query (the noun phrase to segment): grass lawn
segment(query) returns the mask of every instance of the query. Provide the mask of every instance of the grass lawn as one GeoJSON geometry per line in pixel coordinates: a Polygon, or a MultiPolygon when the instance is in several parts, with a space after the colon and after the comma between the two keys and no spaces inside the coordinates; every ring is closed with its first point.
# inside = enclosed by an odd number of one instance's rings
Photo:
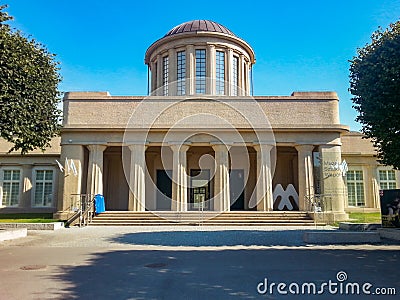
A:
{"type": "Polygon", "coordinates": [[[21,213],[19,214],[0,214],[0,223],[48,223],[60,221],[52,218],[52,214],[28,213],[21,213]]]}
{"type": "Polygon", "coordinates": [[[381,213],[356,213],[352,212],[354,213],[349,213],[350,222],[355,223],[381,223],[381,213]]]}

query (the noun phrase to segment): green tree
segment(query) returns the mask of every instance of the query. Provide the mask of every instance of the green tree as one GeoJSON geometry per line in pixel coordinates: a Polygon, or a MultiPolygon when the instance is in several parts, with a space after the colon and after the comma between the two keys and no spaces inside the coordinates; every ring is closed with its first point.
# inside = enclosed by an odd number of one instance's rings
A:
{"type": "Polygon", "coordinates": [[[350,91],[353,96],[352,100],[354,104],[353,106],[359,113],[356,120],[362,124],[362,132],[369,138],[371,138],[377,148],[379,161],[386,165],[390,165],[397,169],[400,169],[400,20],[390,25],[386,30],[379,28],[371,37],[372,41],[364,47],[357,50],[357,55],[350,62],[350,91]]]}
{"type": "Polygon", "coordinates": [[[50,145],[50,140],[59,134],[60,127],[59,123],[61,111],[57,108],[61,95],[57,88],[60,81],[58,62],[54,60],[55,55],[48,52],[45,47],[31,38],[25,37],[20,31],[12,29],[6,22],[12,19],[4,10],[7,6],[3,4],[0,8],[0,136],[14,145],[10,151],[19,151],[24,154],[35,149],[43,150],[50,145]]]}

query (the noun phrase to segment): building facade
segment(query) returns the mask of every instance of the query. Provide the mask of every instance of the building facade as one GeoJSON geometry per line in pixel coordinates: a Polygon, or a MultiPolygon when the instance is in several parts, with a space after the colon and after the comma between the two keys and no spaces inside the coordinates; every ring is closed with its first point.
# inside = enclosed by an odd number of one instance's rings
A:
{"type": "Polygon", "coordinates": [[[113,96],[106,92],[70,92],[65,94],[63,102],[64,117],[61,138],[53,141],[54,146],[44,153],[35,152],[23,157],[15,153],[7,154],[10,145],[0,142],[0,212],[21,211],[51,211],[59,218],[65,218],[73,207],[77,198],[84,194],[101,194],[105,196],[107,210],[126,211],[212,211],[251,210],[258,211],[291,210],[310,211],[316,199],[325,199],[324,209],[335,220],[346,220],[348,211],[368,208],[372,210],[379,207],[378,190],[400,187],[398,172],[378,164],[372,144],[358,133],[351,132],[339,119],[339,100],[335,92],[295,92],[288,96],[252,96],[252,68],[255,63],[255,54],[250,45],[223,26],[212,21],[196,20],[178,25],[148,48],[145,55],[145,63],[149,69],[149,95],[141,97],[113,96]],[[66,168],[62,173],[59,169],[58,164],[66,168]]]}

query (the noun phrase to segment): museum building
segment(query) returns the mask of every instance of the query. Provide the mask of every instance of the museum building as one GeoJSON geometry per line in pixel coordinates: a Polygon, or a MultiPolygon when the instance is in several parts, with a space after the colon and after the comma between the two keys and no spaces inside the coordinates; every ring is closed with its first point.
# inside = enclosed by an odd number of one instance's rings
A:
{"type": "Polygon", "coordinates": [[[345,220],[349,211],[360,210],[375,210],[379,208],[379,190],[398,188],[400,184],[400,174],[391,168],[378,164],[372,143],[339,122],[339,98],[335,92],[294,92],[289,96],[252,96],[252,68],[256,61],[254,51],[248,43],[220,24],[205,20],[194,20],[174,27],[147,49],[144,59],[149,71],[148,96],[113,96],[106,92],[66,92],[63,101],[63,125],[60,138],[52,139],[52,146],[44,152],[34,151],[24,156],[8,152],[12,145],[0,141],[0,213],[21,212],[52,212],[58,218],[65,219],[81,195],[104,195],[107,211],[212,211],[216,212],[237,211],[312,211],[317,203],[324,202],[323,210],[335,220],[345,220]]]}

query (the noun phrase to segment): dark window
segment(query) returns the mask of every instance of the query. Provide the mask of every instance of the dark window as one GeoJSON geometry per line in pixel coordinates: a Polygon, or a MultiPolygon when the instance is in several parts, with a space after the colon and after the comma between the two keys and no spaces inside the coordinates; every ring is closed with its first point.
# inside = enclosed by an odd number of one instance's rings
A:
{"type": "Polygon", "coordinates": [[[197,49],[196,51],[195,49],[196,69],[196,93],[199,94],[204,94],[206,91],[206,50],[204,49],[197,49]]]}
{"type": "Polygon", "coordinates": [[[238,93],[238,57],[234,56],[233,58],[232,67],[233,78],[232,79],[232,89],[233,87],[232,95],[237,97],[238,93]]]}
{"type": "Polygon", "coordinates": [[[221,51],[217,51],[216,54],[216,94],[219,95],[224,95],[225,93],[225,53],[221,51]]]}
{"type": "Polygon", "coordinates": [[[185,90],[186,70],[186,55],[185,51],[181,51],[177,52],[177,95],[185,95],[185,90]]]}
{"type": "Polygon", "coordinates": [[[169,65],[169,57],[167,56],[165,57],[163,57],[163,94],[164,96],[168,96],[168,83],[169,77],[168,79],[169,65]]]}

